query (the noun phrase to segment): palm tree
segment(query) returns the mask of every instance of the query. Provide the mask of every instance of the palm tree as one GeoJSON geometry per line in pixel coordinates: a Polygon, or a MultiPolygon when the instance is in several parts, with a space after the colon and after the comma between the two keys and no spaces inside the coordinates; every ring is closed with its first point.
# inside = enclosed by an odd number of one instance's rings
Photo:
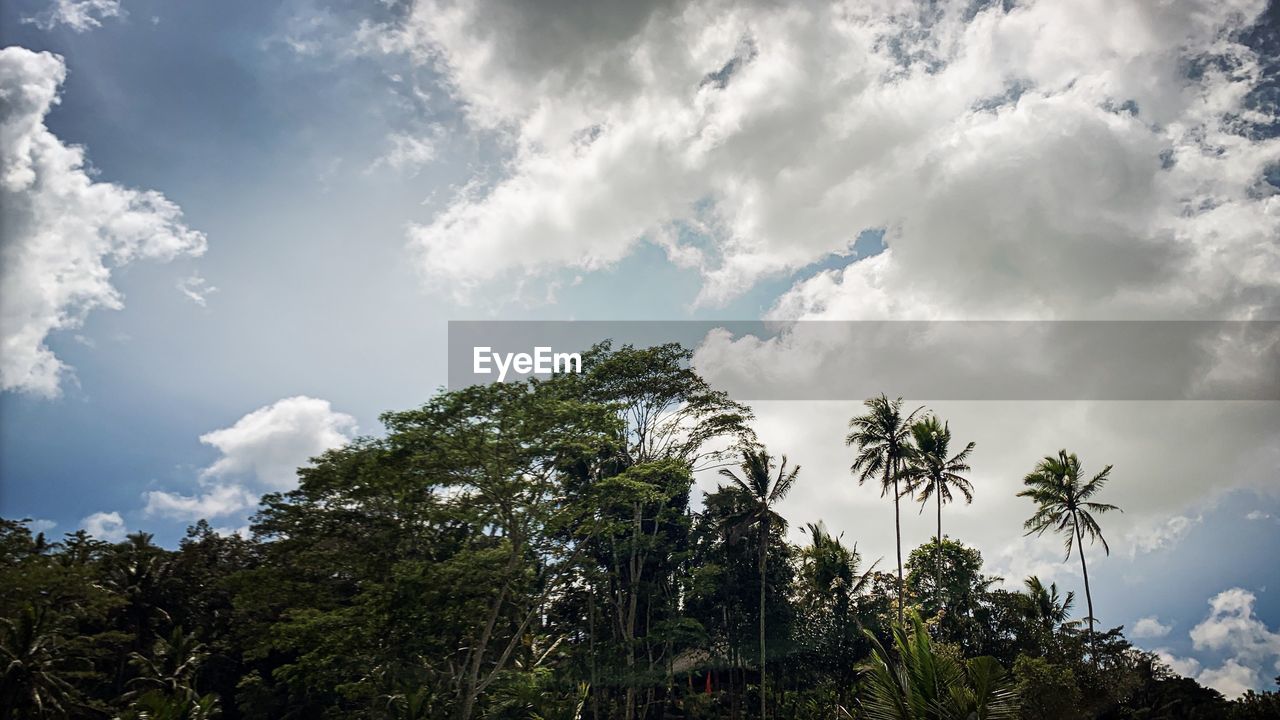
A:
{"type": "Polygon", "coordinates": [[[75,701],[76,691],[69,680],[68,651],[62,634],[54,627],[46,607],[28,604],[21,609],[13,619],[0,619],[0,718],[69,716],[75,701]]]}
{"type": "Polygon", "coordinates": [[[937,511],[937,530],[935,546],[936,602],[938,608],[942,609],[942,505],[953,501],[953,489],[958,491],[964,496],[966,503],[971,503],[973,498],[972,483],[959,474],[971,470],[966,460],[976,445],[972,442],[968,443],[962,451],[954,456],[948,457],[951,435],[948,424],[940,423],[936,416],[930,415],[910,426],[916,450],[913,456],[910,471],[909,491],[920,489],[918,500],[922,505],[921,512],[931,496],[936,499],[937,511]]]}
{"type": "Polygon", "coordinates": [[[1037,576],[1030,576],[1024,581],[1026,592],[1018,595],[1023,616],[1030,624],[1025,632],[1028,639],[1033,637],[1041,653],[1047,653],[1058,641],[1059,630],[1074,632],[1079,626],[1079,621],[1069,619],[1075,599],[1074,593],[1069,591],[1062,597],[1055,582],[1046,587],[1037,576]]]}
{"type": "Polygon", "coordinates": [[[853,417],[849,423],[851,431],[846,438],[846,445],[857,445],[859,453],[851,466],[851,472],[858,477],[859,485],[879,475],[883,495],[892,490],[894,499],[897,558],[898,620],[903,623],[903,602],[904,598],[900,506],[901,491],[899,485],[904,469],[914,453],[910,429],[922,408],[918,408],[904,418],[902,412],[902,397],[890,402],[883,394],[864,402],[869,411],[864,415],[853,417]]]}
{"type": "Polygon", "coordinates": [[[1075,599],[1074,592],[1068,591],[1065,598],[1061,597],[1055,582],[1046,588],[1037,576],[1030,576],[1024,582],[1027,588],[1026,596],[1029,617],[1043,629],[1051,632],[1061,626],[1070,627],[1076,625],[1078,621],[1068,621],[1075,599]]]}
{"type": "Polygon", "coordinates": [[[1108,480],[1112,466],[1108,465],[1087,482],[1082,482],[1083,473],[1079,457],[1062,449],[1056,457],[1047,455],[1023,481],[1026,488],[1017,495],[1032,499],[1038,507],[1034,515],[1023,524],[1027,535],[1034,533],[1042,536],[1049,528],[1065,536],[1066,559],[1070,558],[1074,546],[1080,557],[1087,601],[1089,632],[1093,639],[1095,617],[1083,547],[1085,536],[1092,542],[1101,541],[1105,551],[1109,556],[1109,546],[1094,515],[1120,509],[1114,505],[1095,502],[1090,500],[1100,492],[1108,480]]]}
{"type": "Polygon", "coordinates": [[[910,618],[912,631],[909,635],[900,623],[893,626],[895,653],[891,654],[871,632],[864,632],[874,648],[872,658],[863,666],[865,695],[862,701],[862,717],[872,720],[1011,720],[1019,716],[1019,703],[1013,680],[993,657],[986,656],[965,660],[934,651],[928,632],[919,616],[913,611],[910,618]]]}
{"type": "Polygon", "coordinates": [[[731,537],[739,537],[753,526],[758,530],[760,539],[759,554],[759,570],[760,574],[759,601],[760,687],[761,719],[766,717],[765,675],[766,669],[765,599],[766,593],[767,549],[770,532],[773,528],[785,529],[786,520],[772,508],[786,496],[797,478],[800,467],[796,465],[788,472],[786,455],[782,457],[775,477],[773,459],[764,448],[743,450],[743,459],[740,465],[741,477],[728,468],[720,468],[720,474],[732,480],[746,495],[749,501],[746,507],[726,519],[730,526],[731,537]]]}

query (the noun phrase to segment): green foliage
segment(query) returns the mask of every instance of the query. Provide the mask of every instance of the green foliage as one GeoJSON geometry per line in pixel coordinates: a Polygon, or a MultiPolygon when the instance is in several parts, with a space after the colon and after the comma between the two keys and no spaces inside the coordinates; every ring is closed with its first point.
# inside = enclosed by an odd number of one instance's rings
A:
{"type": "Polygon", "coordinates": [[[982,656],[965,661],[936,652],[925,626],[917,614],[911,613],[911,633],[898,624],[893,627],[895,653],[891,654],[873,635],[868,638],[873,642],[873,657],[865,666],[863,682],[865,693],[861,705],[866,720],[987,720],[1012,719],[1017,717],[1018,700],[1013,681],[993,658],[982,656]]]}
{"type": "MultiPolygon", "coordinates": [[[[160,547],[145,533],[112,545],[77,531],[53,542],[15,519],[0,522],[0,718],[288,720],[526,719],[832,717],[1008,717],[1016,685],[1023,718],[1262,718],[1276,715],[1276,693],[1253,693],[1231,703],[1132,647],[1117,630],[1085,634],[1072,614],[1074,594],[1029,577],[1024,593],[995,588],[976,550],[943,535],[911,552],[904,578],[863,566],[856,545],[815,522],[805,524],[806,544],[791,545],[779,504],[798,477],[796,468],[754,444],[749,410],[709,387],[689,366],[690,353],[677,346],[640,349],[602,344],[584,355],[584,374],[438,393],[419,408],[383,415],[387,432],[328,452],[300,471],[296,490],[264,497],[249,538],[219,535],[201,520],[175,548],[160,547]],[[727,484],[695,499],[697,469],[721,469],[727,484]],[[927,619],[894,626],[895,609],[909,604],[927,619]]],[[[852,423],[855,473],[899,494],[907,488],[944,501],[971,491],[963,479],[968,450],[951,455],[948,426],[930,416],[918,423],[883,395],[852,423]]],[[[1039,465],[1023,493],[1039,503],[1029,531],[1072,530],[1076,540],[1102,536],[1093,516],[1111,508],[1095,502],[1108,471],[1083,483],[1078,460],[1064,453],[1039,465]]]]}
{"type": "Polygon", "coordinates": [[[1020,656],[1014,666],[1013,671],[1021,704],[1021,716],[1029,720],[1081,720],[1085,717],[1082,710],[1082,697],[1075,675],[1070,669],[1055,665],[1041,658],[1020,656]]]}

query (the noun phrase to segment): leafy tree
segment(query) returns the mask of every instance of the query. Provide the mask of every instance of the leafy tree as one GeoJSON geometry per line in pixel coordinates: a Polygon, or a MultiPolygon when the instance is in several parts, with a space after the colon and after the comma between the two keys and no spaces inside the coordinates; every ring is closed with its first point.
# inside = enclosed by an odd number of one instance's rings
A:
{"type": "Polygon", "coordinates": [[[982,557],[979,551],[946,537],[940,546],[931,542],[914,549],[908,556],[906,585],[909,595],[917,599],[925,613],[937,616],[939,636],[948,642],[956,644],[966,653],[976,654],[981,651],[983,616],[990,586],[999,579],[982,575],[982,557]],[[938,597],[948,597],[948,603],[945,608],[936,603],[938,597]]]}
{"type": "Polygon", "coordinates": [[[1021,717],[1027,720],[1083,720],[1082,699],[1076,678],[1070,669],[1055,665],[1042,658],[1019,656],[1014,665],[1013,671],[1021,704],[1021,717]]]}
{"type": "MultiPolygon", "coordinates": [[[[971,470],[966,460],[976,445],[971,441],[961,452],[949,457],[951,436],[948,424],[940,423],[936,415],[929,415],[910,426],[915,448],[910,460],[909,475],[909,491],[919,490],[918,501],[924,506],[932,496],[937,505],[936,560],[936,571],[940,579],[942,572],[942,505],[953,501],[953,490],[960,492],[967,503],[971,503],[973,498],[972,483],[960,474],[971,470]]],[[[943,606],[944,596],[940,594],[935,600],[939,608],[943,606]]],[[[936,588],[941,594],[942,588],[940,580],[936,584],[936,588]]]]}
{"type": "Polygon", "coordinates": [[[848,422],[851,430],[846,437],[846,445],[857,446],[858,452],[850,471],[857,477],[860,485],[879,476],[882,497],[891,490],[893,494],[895,517],[895,533],[897,557],[898,623],[904,623],[904,598],[900,508],[901,491],[900,481],[904,479],[904,470],[913,457],[911,428],[917,415],[924,408],[919,408],[904,417],[902,411],[902,398],[890,401],[885,394],[865,401],[868,413],[854,417],[848,422]]]}
{"type": "Polygon", "coordinates": [[[761,718],[766,717],[766,610],[767,546],[770,529],[785,529],[787,521],[772,508],[789,493],[797,478],[801,467],[795,466],[788,472],[786,455],[782,456],[776,471],[773,459],[764,448],[745,448],[743,452],[739,475],[729,468],[721,468],[720,474],[729,479],[749,497],[750,503],[738,513],[728,519],[730,537],[740,536],[750,528],[756,528],[760,536],[759,551],[760,575],[759,598],[760,695],[761,718]]]}
{"type": "Polygon", "coordinates": [[[1070,558],[1073,547],[1078,548],[1084,580],[1088,612],[1089,633],[1093,636],[1095,618],[1083,545],[1086,535],[1091,541],[1101,541],[1105,551],[1109,556],[1109,546],[1094,515],[1100,515],[1112,510],[1120,510],[1116,506],[1092,500],[1103,488],[1108,480],[1112,466],[1108,465],[1086,482],[1079,458],[1073,453],[1061,449],[1057,456],[1046,456],[1022,481],[1027,488],[1018,493],[1018,497],[1028,497],[1036,503],[1037,509],[1034,515],[1025,522],[1026,534],[1035,533],[1041,535],[1051,529],[1060,534],[1065,534],[1066,559],[1070,558]]]}

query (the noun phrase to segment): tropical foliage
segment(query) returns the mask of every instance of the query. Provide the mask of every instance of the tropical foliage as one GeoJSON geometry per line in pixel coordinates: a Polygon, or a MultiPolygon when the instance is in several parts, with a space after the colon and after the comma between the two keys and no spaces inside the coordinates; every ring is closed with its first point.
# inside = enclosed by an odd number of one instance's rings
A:
{"type": "MultiPolygon", "coordinates": [[[[1073,593],[1031,577],[1018,592],[985,573],[979,551],[939,532],[889,574],[816,518],[800,518],[803,532],[789,537],[784,501],[790,489],[850,480],[809,477],[756,442],[750,411],[711,387],[689,368],[690,353],[676,345],[643,349],[603,345],[585,355],[583,374],[439,393],[417,408],[383,415],[386,433],[326,453],[300,472],[297,489],[263,497],[248,537],[217,532],[202,520],[173,548],[140,533],[113,544],[76,532],[53,542],[21,520],[0,520],[0,720],[38,718],[284,720],[711,718],[1273,718],[1276,694],[1255,692],[1231,703],[1127,643],[1119,628],[1082,630],[1073,593]],[[698,471],[709,471],[707,492],[697,492],[698,471]]],[[[895,495],[930,491],[934,501],[975,494],[965,478],[969,449],[949,449],[950,427],[880,396],[852,423],[853,473],[895,495]]],[[[1067,534],[1069,551],[1100,535],[1098,497],[1110,469],[1087,479],[1073,455],[1047,457],[1026,480],[1036,511],[1026,530],[1067,534]]],[[[859,518],[839,519],[855,536],[859,518]]]]}

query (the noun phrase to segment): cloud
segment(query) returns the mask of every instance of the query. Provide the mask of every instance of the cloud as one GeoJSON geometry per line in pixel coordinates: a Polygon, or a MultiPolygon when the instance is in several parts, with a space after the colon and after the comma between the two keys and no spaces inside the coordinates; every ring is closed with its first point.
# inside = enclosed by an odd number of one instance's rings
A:
{"type": "Polygon", "coordinates": [[[127,532],[121,514],[114,512],[96,512],[82,519],[80,525],[87,533],[97,539],[109,542],[118,542],[124,540],[127,532]]]}
{"type": "MultiPolygon", "coordinates": [[[[472,128],[493,137],[508,159],[498,177],[481,177],[430,221],[412,228],[411,241],[427,281],[467,300],[478,287],[522,274],[609,267],[644,242],[662,243],[676,227],[697,227],[703,303],[724,302],[766,276],[795,271],[833,254],[847,256],[861,231],[884,228],[889,249],[879,257],[824,272],[798,285],[779,303],[784,313],[833,317],[1276,316],[1280,253],[1268,240],[1280,232],[1280,203],[1265,173],[1280,157],[1280,142],[1254,130],[1274,121],[1274,109],[1254,102],[1264,71],[1257,53],[1237,39],[1267,8],[1263,0],[1176,3],[1112,2],[987,4],[974,12],[972,3],[613,3],[595,13],[557,13],[503,0],[469,3],[417,0],[402,21],[363,25],[359,38],[371,52],[402,53],[440,71],[472,128]]],[[[685,242],[672,257],[690,259],[693,246],[685,242]]]]}
{"type": "Polygon", "coordinates": [[[219,450],[220,457],[200,472],[199,481],[205,489],[196,495],[184,495],[163,491],[145,492],[147,514],[192,519],[227,516],[255,506],[261,493],[290,490],[297,485],[296,469],[327,450],[347,444],[358,430],[353,416],[333,410],[328,401],[304,396],[283,399],[246,414],[229,427],[212,431],[201,436],[200,441],[219,450]]]}
{"type": "Polygon", "coordinates": [[[1247,520],[1254,521],[1258,521],[1270,519],[1273,517],[1269,514],[1258,510],[1251,511],[1245,516],[1247,520]]]}
{"type": "Polygon", "coordinates": [[[1180,515],[1176,515],[1160,522],[1149,522],[1128,532],[1126,536],[1130,558],[1140,553],[1148,553],[1174,546],[1196,526],[1202,523],[1203,517],[1190,518],[1180,515]]]}
{"type": "Polygon", "coordinates": [[[1215,689],[1222,693],[1225,697],[1233,699],[1242,695],[1250,689],[1256,690],[1261,688],[1257,671],[1241,664],[1234,658],[1228,660],[1220,667],[1212,669],[1203,669],[1196,679],[1202,684],[1215,689]]]}
{"type": "Polygon", "coordinates": [[[1229,658],[1217,669],[1205,669],[1198,677],[1199,681],[1217,689],[1229,697],[1238,696],[1248,689],[1261,689],[1280,669],[1280,634],[1267,627],[1254,613],[1256,598],[1253,592],[1237,587],[1220,592],[1209,601],[1211,610],[1208,616],[1189,632],[1195,649],[1225,654],[1229,658]]]}
{"type": "Polygon", "coordinates": [[[119,0],[52,0],[48,9],[32,17],[24,18],[24,22],[32,23],[41,29],[46,31],[65,26],[75,32],[80,33],[100,27],[104,19],[122,17],[126,14],[119,0]]]}
{"type": "Polygon", "coordinates": [[[1176,673],[1185,677],[1194,679],[1200,674],[1201,668],[1200,662],[1194,658],[1183,658],[1173,655],[1168,649],[1162,648],[1154,652],[1161,661],[1176,673]]]}
{"type": "Polygon", "coordinates": [[[385,167],[398,172],[405,172],[411,175],[416,175],[420,169],[436,158],[436,145],[439,135],[439,128],[433,126],[432,131],[424,136],[402,133],[393,133],[388,138],[390,147],[387,153],[377,159],[369,168],[370,172],[385,167]]]}
{"type": "Polygon", "coordinates": [[[196,519],[218,517],[235,513],[256,505],[259,497],[244,486],[233,484],[215,486],[206,492],[193,496],[187,496],[161,491],[149,491],[144,495],[147,501],[144,511],[149,515],[158,515],[175,518],[196,519]]]}
{"type": "Polygon", "coordinates": [[[201,307],[206,307],[208,296],[218,291],[217,287],[211,285],[198,273],[194,273],[182,279],[177,284],[177,289],[190,300],[201,307]]]}
{"type": "Polygon", "coordinates": [[[1140,619],[1135,623],[1130,633],[1131,637],[1138,639],[1154,639],[1164,637],[1171,631],[1172,626],[1160,623],[1159,619],[1154,616],[1149,616],[1140,619]]]}
{"type": "Polygon", "coordinates": [[[57,527],[57,523],[54,521],[46,519],[37,519],[30,520],[27,524],[27,526],[32,533],[36,533],[47,532],[57,527]]]}
{"type": "Polygon", "coordinates": [[[63,144],[44,124],[44,117],[58,101],[58,89],[67,73],[61,57],[46,52],[36,53],[17,46],[0,49],[0,205],[4,210],[0,226],[0,339],[3,343],[0,365],[0,388],[53,397],[59,393],[60,377],[70,369],[45,345],[48,335],[57,330],[80,327],[92,309],[123,307],[123,298],[111,283],[112,269],[140,260],[166,261],[181,255],[201,255],[206,248],[206,236],[183,225],[181,209],[158,192],[134,190],[92,179],[81,147],[63,144]]]}

